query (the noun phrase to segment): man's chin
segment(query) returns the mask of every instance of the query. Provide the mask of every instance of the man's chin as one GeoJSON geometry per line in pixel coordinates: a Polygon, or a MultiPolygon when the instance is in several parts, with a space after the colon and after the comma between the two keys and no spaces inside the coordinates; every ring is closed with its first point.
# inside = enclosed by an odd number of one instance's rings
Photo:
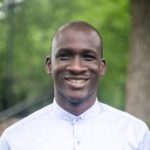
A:
{"type": "Polygon", "coordinates": [[[85,101],[87,98],[88,97],[80,97],[74,96],[76,97],[70,96],[67,98],[70,103],[74,105],[78,105],[85,101]]]}

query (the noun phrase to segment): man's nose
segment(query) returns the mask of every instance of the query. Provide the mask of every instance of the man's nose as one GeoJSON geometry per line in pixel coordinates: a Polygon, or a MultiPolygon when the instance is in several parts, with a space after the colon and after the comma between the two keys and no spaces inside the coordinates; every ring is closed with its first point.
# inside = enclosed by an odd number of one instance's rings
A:
{"type": "Polygon", "coordinates": [[[66,68],[66,69],[75,73],[78,73],[83,72],[87,70],[87,67],[85,66],[83,61],[82,58],[78,57],[74,57],[76,58],[72,58],[71,62],[70,62],[66,68]]]}

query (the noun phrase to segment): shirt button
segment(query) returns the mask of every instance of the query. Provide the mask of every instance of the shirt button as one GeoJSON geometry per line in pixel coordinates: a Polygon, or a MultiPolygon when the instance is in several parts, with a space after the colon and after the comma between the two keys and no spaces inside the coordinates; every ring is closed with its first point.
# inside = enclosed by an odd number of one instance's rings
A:
{"type": "Polygon", "coordinates": [[[76,122],[78,122],[81,118],[79,116],[77,119],[76,117],[76,122]]]}
{"type": "Polygon", "coordinates": [[[77,144],[80,145],[80,141],[77,141],[77,144]]]}
{"type": "Polygon", "coordinates": [[[72,120],[72,123],[73,125],[77,123],[75,122],[78,122],[82,119],[79,117],[75,118],[72,120]]]}

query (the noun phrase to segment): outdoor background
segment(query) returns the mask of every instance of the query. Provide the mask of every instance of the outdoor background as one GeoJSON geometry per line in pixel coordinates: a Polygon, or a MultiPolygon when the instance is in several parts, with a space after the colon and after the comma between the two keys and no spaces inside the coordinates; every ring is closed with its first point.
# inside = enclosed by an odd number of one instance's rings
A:
{"type": "Polygon", "coordinates": [[[0,0],[0,122],[2,126],[1,132],[6,127],[8,122],[11,124],[11,120],[14,122],[19,119],[44,106],[52,102],[53,96],[53,85],[50,75],[46,74],[45,67],[45,58],[50,52],[50,45],[53,34],[62,24],[75,20],[83,20],[88,22],[97,28],[102,37],[104,46],[104,57],[107,63],[107,68],[106,75],[102,77],[98,91],[98,97],[101,101],[119,109],[124,110],[145,121],[150,126],[150,18],[150,0],[68,0],[0,0]]]}

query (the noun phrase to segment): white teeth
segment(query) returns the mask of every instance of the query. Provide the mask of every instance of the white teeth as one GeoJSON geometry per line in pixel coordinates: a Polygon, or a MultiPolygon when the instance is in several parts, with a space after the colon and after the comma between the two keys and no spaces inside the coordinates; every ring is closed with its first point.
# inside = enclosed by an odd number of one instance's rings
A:
{"type": "Polygon", "coordinates": [[[83,80],[70,80],[74,83],[83,83],[85,81],[83,80]]]}

